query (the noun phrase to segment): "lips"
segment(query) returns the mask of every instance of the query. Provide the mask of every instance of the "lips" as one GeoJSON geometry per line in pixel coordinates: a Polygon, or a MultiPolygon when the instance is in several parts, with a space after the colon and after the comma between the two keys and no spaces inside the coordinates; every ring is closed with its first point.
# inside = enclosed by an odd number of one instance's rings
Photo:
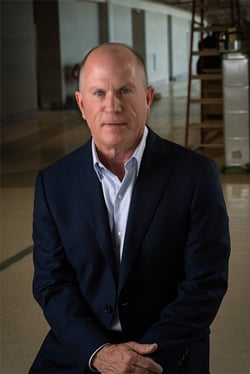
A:
{"type": "Polygon", "coordinates": [[[104,121],[103,126],[115,126],[113,127],[120,126],[124,126],[127,124],[124,122],[105,122],[104,121]]]}

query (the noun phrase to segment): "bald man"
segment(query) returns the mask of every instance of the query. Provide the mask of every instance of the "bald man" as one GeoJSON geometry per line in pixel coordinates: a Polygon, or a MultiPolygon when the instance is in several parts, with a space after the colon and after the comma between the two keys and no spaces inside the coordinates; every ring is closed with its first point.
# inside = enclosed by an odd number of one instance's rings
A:
{"type": "Polygon", "coordinates": [[[121,374],[172,373],[209,374],[209,327],[215,317],[227,288],[227,278],[230,244],[227,214],[215,162],[160,137],[151,130],[146,121],[154,95],[154,88],[147,83],[147,74],[143,60],[133,48],[117,43],[105,43],[92,49],[81,64],[79,80],[79,90],[75,94],[80,111],[90,130],[91,136],[85,145],[40,172],[37,177],[34,210],[34,275],[33,288],[34,296],[40,305],[51,328],[31,368],[30,373],[54,374],[98,372],[104,374],[121,374]]]}

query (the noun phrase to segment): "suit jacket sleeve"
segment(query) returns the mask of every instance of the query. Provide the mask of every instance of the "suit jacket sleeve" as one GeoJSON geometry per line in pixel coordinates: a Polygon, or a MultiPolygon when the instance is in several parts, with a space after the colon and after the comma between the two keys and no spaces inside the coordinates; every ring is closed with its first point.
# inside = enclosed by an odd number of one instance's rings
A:
{"type": "Polygon", "coordinates": [[[177,297],[162,309],[159,319],[148,329],[140,342],[156,342],[160,345],[158,350],[152,357],[165,367],[169,367],[174,371],[182,353],[187,352],[195,342],[202,338],[203,334],[208,335],[209,326],[214,318],[227,288],[228,268],[228,262],[230,247],[228,220],[225,204],[221,188],[217,167],[213,161],[206,160],[201,168],[192,196],[189,209],[189,223],[184,251],[184,277],[178,286],[177,297]]]}
{"type": "MultiPolygon", "coordinates": [[[[43,310],[46,318],[49,324],[52,328],[57,340],[57,344],[66,347],[65,354],[67,357],[67,362],[71,362],[82,370],[88,365],[88,361],[92,353],[101,345],[107,342],[107,337],[85,301],[79,289],[79,283],[76,278],[76,274],[73,270],[68,259],[62,244],[61,237],[47,201],[46,190],[44,182],[43,172],[39,173],[36,183],[33,226],[34,252],[34,259],[35,271],[33,283],[33,290],[34,296],[43,310]]],[[[52,360],[56,360],[56,354],[51,348],[51,353],[46,353],[52,355],[52,360]]],[[[61,357],[61,363],[64,357],[61,357]]]]}

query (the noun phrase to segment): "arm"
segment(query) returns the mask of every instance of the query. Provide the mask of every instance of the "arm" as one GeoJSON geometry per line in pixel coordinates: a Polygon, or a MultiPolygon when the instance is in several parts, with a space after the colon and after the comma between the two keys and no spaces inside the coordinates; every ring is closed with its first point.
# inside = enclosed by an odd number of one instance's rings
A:
{"type": "Polygon", "coordinates": [[[227,288],[228,262],[230,247],[228,219],[217,170],[215,163],[205,161],[202,166],[193,191],[189,211],[188,231],[186,237],[184,251],[184,278],[178,285],[177,296],[172,302],[163,308],[159,318],[146,332],[140,342],[156,341],[160,347],[152,356],[157,361],[164,366],[173,364],[173,371],[179,359],[192,345],[204,335],[208,335],[209,327],[217,312],[227,288]]]}
{"type": "Polygon", "coordinates": [[[90,310],[80,291],[75,272],[67,258],[59,232],[58,228],[47,201],[46,191],[43,180],[43,175],[41,172],[37,178],[35,195],[33,233],[34,245],[34,262],[35,270],[33,284],[33,288],[34,296],[43,310],[46,318],[60,344],[66,347],[80,368],[85,368],[88,364],[88,360],[92,353],[100,346],[108,341],[108,338],[90,310]]]}

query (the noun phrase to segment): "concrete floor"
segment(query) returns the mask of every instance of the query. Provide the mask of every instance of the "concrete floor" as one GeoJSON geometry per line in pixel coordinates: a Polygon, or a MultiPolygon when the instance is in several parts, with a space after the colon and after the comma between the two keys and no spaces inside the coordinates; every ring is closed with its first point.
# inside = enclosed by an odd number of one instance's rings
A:
{"type": "MultiPolygon", "coordinates": [[[[33,275],[31,230],[34,184],[35,176],[38,170],[84,143],[89,135],[87,127],[83,124],[79,113],[73,110],[69,111],[38,112],[26,120],[19,119],[3,127],[2,136],[2,163],[1,172],[2,176],[1,197],[1,250],[0,254],[1,298],[1,316],[0,374],[26,374],[48,328],[41,311],[33,299],[31,291],[31,284],[33,275]]],[[[221,308],[212,326],[211,345],[211,374],[250,374],[250,295],[249,291],[250,261],[250,175],[237,175],[221,175],[222,183],[230,218],[232,242],[232,253],[230,263],[230,272],[229,289],[221,308]]],[[[155,102],[148,122],[157,133],[180,144],[184,144],[185,100],[181,93],[182,87],[175,85],[167,93],[168,97],[155,102]]],[[[223,162],[223,151],[213,151],[211,157],[216,159],[220,166],[223,162]]]]}

